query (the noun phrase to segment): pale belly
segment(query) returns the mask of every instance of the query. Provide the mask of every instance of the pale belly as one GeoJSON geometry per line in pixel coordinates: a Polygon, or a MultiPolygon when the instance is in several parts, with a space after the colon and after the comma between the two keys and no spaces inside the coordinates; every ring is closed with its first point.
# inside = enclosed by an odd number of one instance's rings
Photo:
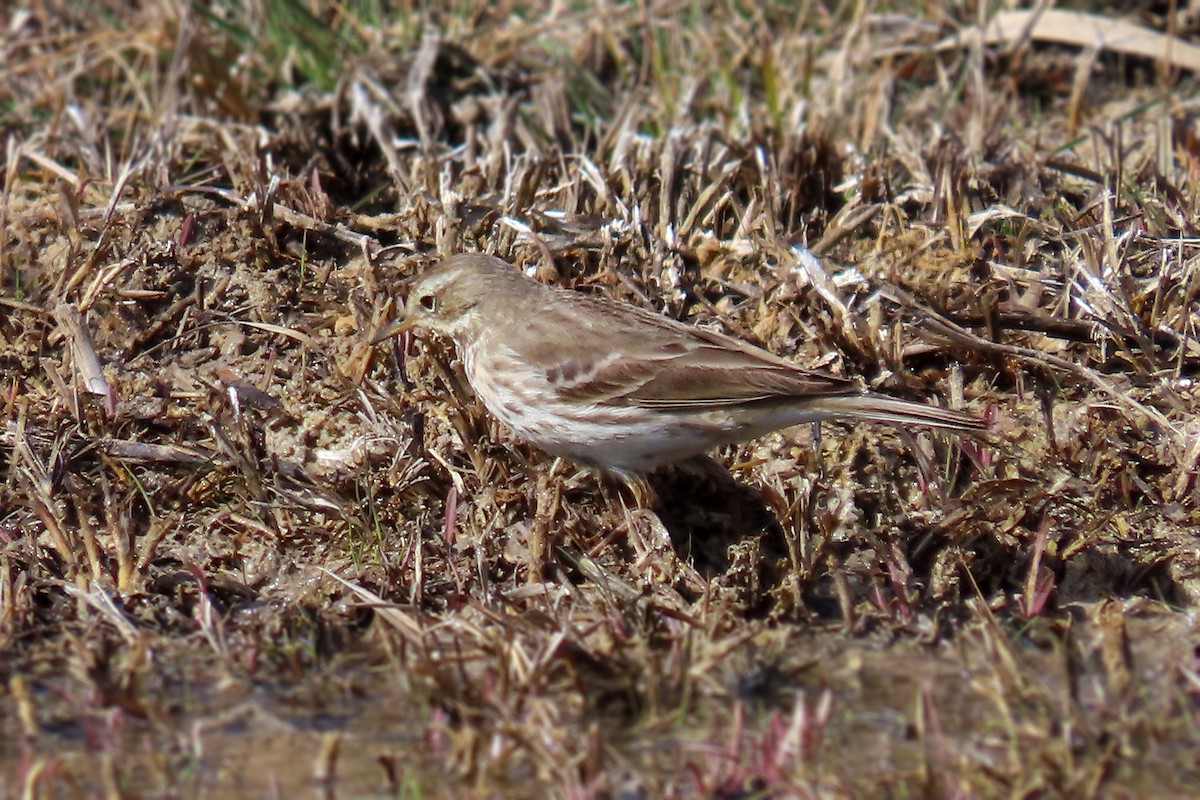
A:
{"type": "Polygon", "coordinates": [[[507,377],[501,380],[480,380],[472,352],[463,353],[467,376],[473,389],[490,413],[519,437],[550,454],[612,471],[635,474],[644,473],[663,465],[685,460],[723,445],[750,440],[771,431],[839,416],[837,412],[809,403],[764,404],[691,411],[651,409],[614,403],[574,406],[554,399],[549,383],[541,374],[520,383],[510,379],[519,368],[506,353],[496,370],[507,377]]]}
{"type": "Polygon", "coordinates": [[[612,405],[575,406],[549,400],[549,386],[544,383],[525,387],[522,392],[510,386],[511,381],[486,381],[478,379],[472,354],[464,354],[465,371],[475,393],[490,413],[520,438],[548,453],[592,466],[625,473],[644,473],[664,464],[680,461],[700,454],[720,444],[740,438],[735,432],[738,427],[725,412],[691,415],[683,415],[612,405]]]}

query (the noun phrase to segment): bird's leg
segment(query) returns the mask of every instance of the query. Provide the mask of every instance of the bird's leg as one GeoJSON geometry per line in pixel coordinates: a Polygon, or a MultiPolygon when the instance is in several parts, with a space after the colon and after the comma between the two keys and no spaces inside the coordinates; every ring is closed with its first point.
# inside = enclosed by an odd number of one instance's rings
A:
{"type": "Polygon", "coordinates": [[[647,478],[643,475],[628,473],[621,473],[618,478],[631,495],[633,502],[633,507],[651,512],[657,500],[657,495],[647,478]]]}
{"type": "Polygon", "coordinates": [[[825,467],[822,450],[821,425],[820,421],[815,421],[811,424],[812,448],[817,460],[818,468],[818,475],[819,479],[823,480],[826,472],[825,467]]]}
{"type": "MultiPolygon", "coordinates": [[[[654,492],[644,477],[632,474],[603,470],[593,472],[601,496],[610,516],[625,521],[625,532],[636,554],[640,556],[648,549],[640,539],[640,532],[634,523],[630,505],[626,501],[623,490],[632,495],[632,509],[638,509],[653,506],[654,492]]],[[[593,556],[617,537],[618,531],[613,530],[601,540],[600,544],[592,550],[593,556]]]]}
{"type": "MultiPolygon", "coordinates": [[[[633,506],[628,505],[621,491],[607,501],[615,511],[618,506],[625,523],[628,539],[636,557],[634,567],[652,584],[672,584],[680,580],[690,591],[703,592],[706,583],[690,563],[679,557],[667,527],[654,509],[657,495],[650,483],[644,476],[625,473],[611,475],[632,496],[633,506]]],[[[606,482],[602,477],[601,486],[606,482]]]]}
{"type": "Polygon", "coordinates": [[[555,459],[548,473],[542,473],[537,476],[534,500],[534,515],[529,530],[527,565],[527,582],[534,583],[542,580],[551,549],[550,538],[550,531],[561,506],[561,487],[562,459],[555,459]]]}

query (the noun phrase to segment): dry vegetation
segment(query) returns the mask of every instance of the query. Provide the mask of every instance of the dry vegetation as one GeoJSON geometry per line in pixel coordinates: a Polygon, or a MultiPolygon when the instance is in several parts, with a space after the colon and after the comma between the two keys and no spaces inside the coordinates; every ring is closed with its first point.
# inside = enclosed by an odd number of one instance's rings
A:
{"type": "MultiPolygon", "coordinates": [[[[954,37],[982,19],[971,4],[641,2],[536,6],[460,2],[438,11],[377,8],[375,1],[149,3],[29,1],[1,19],[0,406],[0,797],[285,797],[317,787],[329,796],[491,797],[1183,796],[1196,779],[1200,581],[1196,313],[1200,279],[1200,124],[1194,76],[1163,61],[1025,39],[996,46],[954,37]],[[786,432],[715,455],[725,469],[695,465],[654,476],[655,509],[635,507],[621,488],[513,442],[471,399],[442,343],[367,344],[395,308],[401,281],[441,256],[466,250],[492,251],[551,280],[731,331],[799,361],[839,371],[905,396],[966,407],[991,421],[980,439],[844,425],[786,432]]],[[[1122,19],[1189,39],[1196,21],[1181,15],[1122,19]]]]}

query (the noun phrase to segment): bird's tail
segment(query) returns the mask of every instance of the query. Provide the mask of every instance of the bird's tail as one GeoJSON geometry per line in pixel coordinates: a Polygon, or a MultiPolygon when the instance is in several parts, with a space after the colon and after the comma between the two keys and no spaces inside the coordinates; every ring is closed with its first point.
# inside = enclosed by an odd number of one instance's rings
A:
{"type": "Polygon", "coordinates": [[[829,416],[846,417],[902,425],[909,424],[968,431],[985,429],[984,421],[973,415],[950,409],[903,400],[875,393],[865,393],[821,398],[822,409],[831,412],[829,416]]]}

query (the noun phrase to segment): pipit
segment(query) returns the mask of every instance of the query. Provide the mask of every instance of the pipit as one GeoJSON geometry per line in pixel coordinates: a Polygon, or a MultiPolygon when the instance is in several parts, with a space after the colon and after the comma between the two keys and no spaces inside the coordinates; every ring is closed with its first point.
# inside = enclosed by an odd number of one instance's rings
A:
{"type": "Polygon", "coordinates": [[[631,477],[693,457],[720,446],[749,440],[776,429],[836,418],[964,430],[982,429],[981,421],[968,414],[866,391],[849,379],[801,368],[765,350],[718,332],[684,324],[635,307],[539,283],[498,258],[478,253],[453,256],[425,272],[410,287],[403,319],[378,339],[414,326],[452,339],[471,387],[488,411],[517,435],[550,454],[631,477]]]}

